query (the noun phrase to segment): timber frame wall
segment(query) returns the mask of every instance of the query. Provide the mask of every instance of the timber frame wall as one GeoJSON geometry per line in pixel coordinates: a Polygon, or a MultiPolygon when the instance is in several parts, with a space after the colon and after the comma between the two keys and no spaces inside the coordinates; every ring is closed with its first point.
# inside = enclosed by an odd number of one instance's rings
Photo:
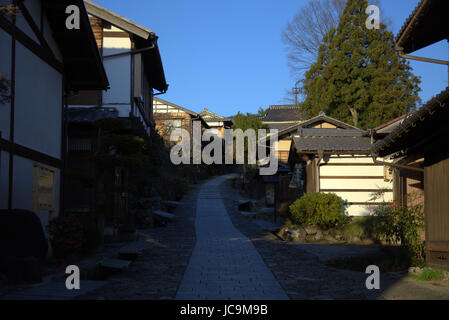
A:
{"type": "MultiPolygon", "coordinates": [[[[50,46],[44,33],[44,19],[43,8],[41,5],[40,21],[34,21],[32,14],[22,2],[16,3],[20,9],[19,15],[21,15],[22,23],[26,23],[31,30],[32,34],[21,29],[17,23],[17,17],[7,18],[0,15],[0,31],[6,32],[11,37],[10,70],[10,85],[9,132],[3,132],[0,136],[0,156],[2,152],[8,154],[8,166],[7,209],[11,210],[16,207],[29,207],[25,203],[21,204],[14,200],[15,187],[17,188],[14,177],[16,162],[21,158],[49,166],[58,170],[62,169],[64,158],[64,139],[60,138],[60,145],[58,155],[51,155],[45,152],[36,147],[31,147],[17,141],[17,133],[19,132],[15,125],[19,120],[16,115],[18,107],[23,108],[26,106],[17,106],[17,100],[18,94],[26,94],[17,91],[17,67],[19,63],[29,63],[29,61],[24,61],[18,62],[18,56],[17,47],[20,45],[22,51],[32,54],[58,73],[61,79],[60,85],[61,87],[61,99],[59,104],[61,113],[57,121],[60,122],[60,137],[62,137],[64,127],[63,125],[64,111],[63,64],[56,57],[50,46]],[[36,41],[32,38],[36,38],[39,42],[36,41]]],[[[62,186],[59,182],[58,190],[60,199],[62,197],[62,186]]]]}

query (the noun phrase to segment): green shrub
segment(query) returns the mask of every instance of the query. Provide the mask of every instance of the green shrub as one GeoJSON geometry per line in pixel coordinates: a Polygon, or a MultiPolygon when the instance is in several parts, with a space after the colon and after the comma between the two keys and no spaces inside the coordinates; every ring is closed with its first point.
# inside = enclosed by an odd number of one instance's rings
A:
{"type": "Polygon", "coordinates": [[[345,212],[346,204],[340,197],[333,193],[308,193],[294,202],[289,208],[290,208],[291,217],[293,222],[305,226],[315,226],[321,229],[326,230],[337,227],[341,227],[348,222],[348,218],[345,212]]]}
{"type": "Polygon", "coordinates": [[[423,251],[424,253],[424,246],[420,234],[424,224],[424,219],[422,211],[422,206],[418,205],[412,206],[393,204],[383,205],[378,206],[374,209],[373,214],[376,218],[374,228],[377,237],[390,243],[399,243],[403,246],[408,249],[411,263],[415,265],[424,260],[423,251]]]}

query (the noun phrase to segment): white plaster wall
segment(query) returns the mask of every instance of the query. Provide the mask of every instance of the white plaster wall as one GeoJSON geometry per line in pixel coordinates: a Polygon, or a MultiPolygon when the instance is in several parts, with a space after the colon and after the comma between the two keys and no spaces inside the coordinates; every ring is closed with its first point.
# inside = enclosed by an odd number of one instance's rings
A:
{"type": "MultiPolygon", "coordinates": [[[[321,166],[319,171],[321,176],[332,176],[330,177],[342,176],[355,177],[351,179],[320,179],[320,190],[332,189],[335,190],[349,189],[362,190],[369,189],[376,190],[382,188],[393,189],[393,181],[386,181],[382,178],[374,179],[357,179],[357,176],[374,176],[383,177],[384,173],[384,167],[368,165],[374,163],[371,158],[363,157],[344,158],[332,157],[329,162],[329,165],[321,166]],[[356,165],[352,166],[331,166],[336,163],[349,163],[368,164],[365,166],[356,165]]],[[[375,201],[371,200],[373,191],[361,192],[333,191],[343,199],[349,202],[382,202],[383,200],[381,199],[375,201]]],[[[362,216],[370,214],[370,212],[366,205],[350,205],[347,210],[349,215],[354,216],[362,216]]],[[[393,192],[386,192],[384,197],[384,201],[388,202],[393,201],[393,192]]]]}
{"type": "Polygon", "coordinates": [[[360,188],[371,189],[387,188],[392,189],[392,182],[387,182],[382,179],[320,179],[320,189],[356,189],[360,188]]]}
{"type": "Polygon", "coordinates": [[[24,3],[25,6],[32,17],[36,25],[40,28],[41,26],[41,18],[42,6],[41,1],[37,0],[25,0],[24,3]]]}
{"type": "Polygon", "coordinates": [[[359,205],[352,205],[347,208],[347,214],[350,216],[356,216],[354,217],[361,216],[367,216],[371,214],[371,212],[367,206],[359,205]]]}
{"type": "MultiPolygon", "coordinates": [[[[32,211],[34,175],[34,162],[31,160],[23,158],[18,156],[14,156],[14,162],[13,177],[14,181],[13,188],[13,208],[18,209],[23,209],[32,211]]],[[[59,209],[60,183],[60,174],[59,170],[56,170],[55,189],[55,206],[53,216],[57,216],[59,209]]],[[[44,232],[48,223],[49,211],[38,211],[36,213],[40,219],[44,230],[44,232]]]]}
{"type": "MultiPolygon", "coordinates": [[[[103,90],[103,104],[130,104],[131,100],[131,61],[130,56],[124,56],[122,57],[116,57],[105,59],[103,61],[110,84],[110,89],[105,92],[103,90]]],[[[104,49],[104,55],[108,55],[107,51],[110,49],[104,49]]]]}
{"type": "MultiPolygon", "coordinates": [[[[367,191],[369,192],[334,192],[343,199],[348,201],[349,202],[374,202],[381,203],[384,201],[381,199],[375,200],[369,200],[373,197],[371,196],[373,192],[367,191]]],[[[387,192],[389,193],[385,193],[384,198],[385,202],[389,202],[393,201],[393,193],[391,192],[387,192]]]]}
{"type": "Polygon", "coordinates": [[[7,209],[8,205],[8,199],[9,179],[9,153],[2,151],[0,151],[0,209],[7,209]]]}
{"type": "MultiPolygon", "coordinates": [[[[10,35],[1,29],[0,30],[0,62],[0,74],[4,76],[7,79],[11,80],[11,42],[12,40],[10,35]]],[[[7,103],[0,104],[0,130],[2,133],[1,137],[4,139],[9,139],[10,127],[10,102],[5,102],[7,103]]]]}
{"type": "MultiPolygon", "coordinates": [[[[27,22],[20,10],[19,9],[19,14],[16,15],[16,26],[21,30],[28,36],[35,41],[35,42],[40,43],[37,37],[27,22]]],[[[29,12],[33,15],[35,15],[36,8],[34,8],[34,4],[31,5],[33,12],[29,12]]],[[[40,1],[38,1],[34,0],[33,2],[39,7],[40,7],[40,1]]],[[[40,17],[38,21],[34,20],[37,25],[39,26],[40,22],[40,17]]],[[[26,1],[24,2],[28,2],[30,1],[26,1]]],[[[29,8],[29,3],[28,6],[29,8]]]]}
{"type": "Polygon", "coordinates": [[[327,165],[320,167],[320,175],[323,176],[378,176],[383,177],[384,173],[384,166],[337,166],[327,165]]]}
{"type": "Polygon", "coordinates": [[[31,52],[19,43],[17,43],[16,54],[16,88],[15,111],[15,142],[24,146],[57,158],[61,157],[61,127],[62,99],[62,75],[37,57],[31,52]]]}

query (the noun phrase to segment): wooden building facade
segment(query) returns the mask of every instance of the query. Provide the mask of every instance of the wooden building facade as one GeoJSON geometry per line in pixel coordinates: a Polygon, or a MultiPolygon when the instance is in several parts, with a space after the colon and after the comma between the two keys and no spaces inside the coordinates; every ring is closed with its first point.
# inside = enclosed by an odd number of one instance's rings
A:
{"type": "Polygon", "coordinates": [[[171,145],[170,136],[171,132],[175,129],[184,129],[188,131],[190,135],[191,141],[193,141],[192,134],[193,136],[193,121],[201,121],[201,131],[203,131],[210,128],[200,114],[170,102],[154,97],[153,102],[154,106],[153,111],[153,115],[155,123],[155,128],[164,140],[167,145],[171,145]]]}
{"type": "MultiPolygon", "coordinates": [[[[435,267],[449,269],[449,139],[449,128],[447,124],[449,120],[449,88],[446,89],[410,115],[406,120],[383,139],[373,146],[373,154],[379,156],[390,156],[398,159],[403,158],[411,162],[418,159],[424,159],[419,169],[424,170],[424,200],[426,260],[428,265],[435,267]]],[[[449,26],[447,22],[447,14],[449,10],[449,2],[444,0],[422,0],[407,20],[398,35],[396,45],[402,55],[411,53],[442,40],[449,40],[449,26]]]]}
{"type": "MultiPolygon", "coordinates": [[[[16,16],[0,15],[0,71],[10,82],[10,99],[0,106],[0,209],[24,209],[35,212],[40,219],[45,231],[48,221],[60,214],[64,195],[61,180],[66,155],[65,151],[66,145],[64,120],[67,95],[74,91],[83,90],[106,90],[109,85],[84,4],[82,0],[27,0],[14,2],[20,8],[16,16]],[[76,5],[80,10],[80,29],[67,29],[66,24],[66,8],[70,5],[76,5]]],[[[13,1],[1,1],[2,5],[10,5],[13,1]]]]}
{"type": "Polygon", "coordinates": [[[369,215],[373,207],[379,204],[393,202],[393,177],[388,167],[374,162],[370,155],[371,139],[369,132],[356,128],[322,114],[317,117],[307,121],[298,126],[292,134],[292,142],[290,151],[289,162],[294,172],[302,182],[295,187],[302,188],[305,193],[314,192],[324,192],[335,193],[348,203],[347,213],[351,216],[360,216],[369,215]],[[379,191],[380,188],[385,190],[384,198],[372,200],[372,194],[379,191]]]}
{"type": "MultiPolygon", "coordinates": [[[[96,179],[95,164],[88,160],[94,155],[104,152],[101,142],[103,131],[94,125],[96,121],[104,119],[117,119],[125,124],[118,134],[138,136],[145,140],[148,151],[151,155],[151,141],[150,136],[154,127],[153,112],[153,97],[156,90],[164,94],[168,88],[157,41],[158,38],[154,32],[90,1],[85,0],[85,4],[94,33],[96,42],[110,83],[110,88],[107,92],[99,90],[94,92],[79,91],[71,96],[69,100],[68,117],[68,148],[69,160],[67,166],[70,174],[64,182],[66,188],[71,193],[65,200],[66,212],[72,214],[84,214],[96,217],[100,194],[91,186],[87,187],[83,182],[93,180],[100,184],[96,179]]],[[[121,195],[117,192],[113,201],[109,201],[108,215],[104,218],[108,221],[116,220],[116,216],[126,216],[128,197],[127,192],[121,195]]],[[[115,184],[118,190],[126,184],[127,171],[117,166],[113,177],[108,177],[109,181],[103,181],[103,185],[115,184]]]]}
{"type": "Polygon", "coordinates": [[[268,109],[264,117],[261,118],[262,123],[268,126],[269,129],[277,129],[279,133],[278,139],[278,143],[277,148],[278,152],[277,156],[280,163],[284,165],[288,163],[288,159],[291,143],[291,137],[290,132],[294,131],[297,126],[301,123],[300,116],[299,108],[294,105],[271,105],[268,109]]]}
{"type": "Polygon", "coordinates": [[[215,134],[221,138],[224,138],[224,131],[225,129],[229,129],[231,128],[233,123],[231,118],[227,118],[214,113],[210,111],[206,108],[205,108],[198,114],[205,120],[207,124],[213,132],[215,134]]]}

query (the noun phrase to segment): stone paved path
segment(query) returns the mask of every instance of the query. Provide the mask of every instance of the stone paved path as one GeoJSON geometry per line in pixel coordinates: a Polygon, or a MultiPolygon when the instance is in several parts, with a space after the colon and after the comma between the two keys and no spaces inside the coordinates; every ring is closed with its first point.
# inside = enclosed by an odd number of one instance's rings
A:
{"type": "Polygon", "coordinates": [[[266,300],[289,299],[262,259],[250,240],[234,227],[227,212],[221,197],[220,186],[227,177],[218,177],[207,182],[202,186],[198,198],[195,225],[196,229],[197,241],[176,297],[177,299],[202,300],[207,299],[224,300],[231,299],[254,300],[266,300]]]}

